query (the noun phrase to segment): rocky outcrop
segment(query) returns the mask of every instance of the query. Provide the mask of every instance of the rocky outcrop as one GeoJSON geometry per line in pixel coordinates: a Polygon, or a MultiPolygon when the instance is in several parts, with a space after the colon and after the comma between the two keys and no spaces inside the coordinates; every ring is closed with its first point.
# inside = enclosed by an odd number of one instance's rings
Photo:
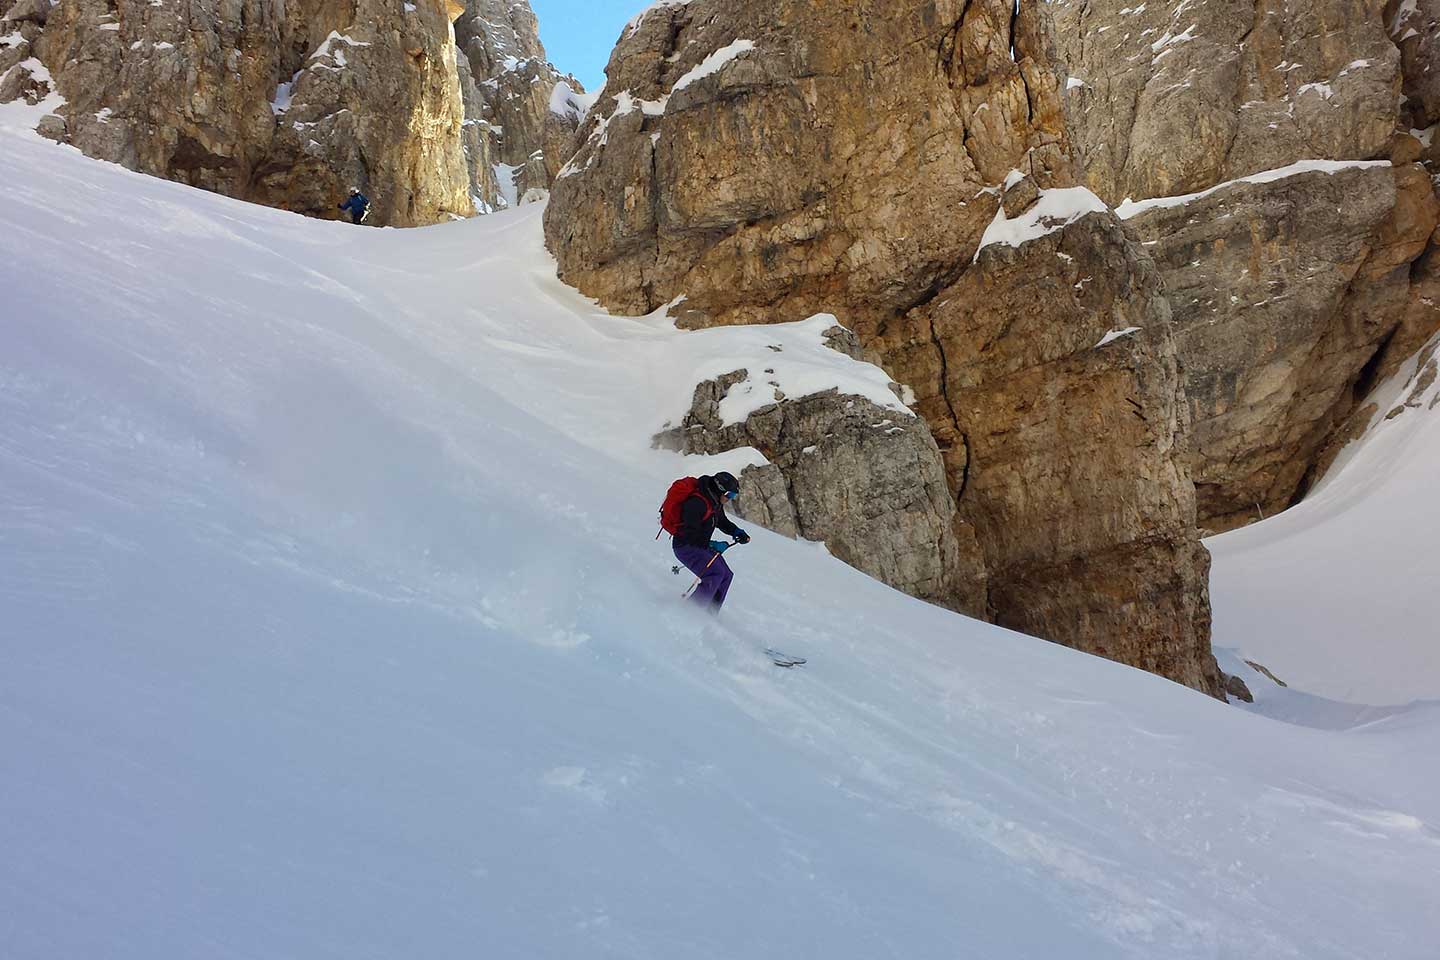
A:
{"type": "Polygon", "coordinates": [[[1020,167],[1043,186],[1069,183],[1058,78],[1048,70],[1030,4],[1014,19],[1010,0],[831,4],[697,1],[651,8],[626,31],[609,62],[607,87],[580,132],[581,148],[556,182],[546,232],[565,279],[617,309],[640,314],[656,309],[684,291],[690,324],[795,320],[840,307],[847,317],[892,315],[929,295],[968,262],[999,201],[984,192],[1020,167]]]}
{"type": "Polygon", "coordinates": [[[1244,680],[1237,676],[1229,675],[1224,675],[1224,690],[1228,697],[1248,703],[1254,703],[1254,697],[1244,680]]]}
{"type": "Polygon", "coordinates": [[[1413,131],[1424,140],[1423,146],[1428,152],[1437,147],[1426,134],[1440,122],[1440,69],[1440,15],[1440,0],[1390,0],[1385,6],[1384,18],[1390,38],[1400,51],[1403,82],[1400,129],[1413,131]]]}
{"type": "MultiPolygon", "coordinates": [[[[747,447],[758,449],[769,462],[741,473],[740,515],[781,535],[825,542],[833,555],[866,573],[909,594],[984,618],[988,613],[984,566],[972,527],[957,519],[939,450],[923,419],[880,407],[864,397],[844,395],[835,390],[793,399],[776,390],[776,400],[737,424],[725,424],[718,408],[733,387],[750,379],[749,371],[742,370],[697,386],[692,407],[681,426],[656,439],[659,445],[690,454],[716,454],[747,447]]],[[[836,339],[859,359],[859,347],[850,331],[836,327],[836,339]]]]}
{"type": "Polygon", "coordinates": [[[497,178],[497,169],[493,152],[492,128],[486,117],[486,102],[476,84],[467,58],[460,55],[457,59],[457,70],[464,114],[461,136],[461,146],[465,157],[469,175],[471,201],[477,213],[492,213],[505,204],[503,189],[497,178]]]}
{"type": "Polygon", "coordinates": [[[1376,401],[1386,399],[1382,391],[1387,384],[1377,380],[1381,385],[1355,409],[1334,435],[1330,443],[1317,458],[1315,468],[1316,477],[1325,477],[1333,466],[1348,443],[1362,439],[1383,415],[1383,420],[1392,420],[1413,412],[1434,410],[1440,403],[1440,396],[1433,389],[1440,376],[1440,335],[1435,335],[1401,365],[1386,379],[1397,388],[1385,410],[1376,401]]]}
{"type": "Polygon", "coordinates": [[[1229,529],[1284,510],[1307,490],[1320,452],[1380,372],[1379,352],[1411,318],[1400,343],[1406,357],[1435,329],[1434,300],[1412,296],[1412,262],[1425,251],[1440,212],[1428,175],[1417,165],[1394,168],[1382,165],[1304,172],[1263,183],[1241,183],[1186,202],[1121,208],[1163,273],[1175,320],[1195,427],[1191,466],[1199,491],[1202,521],[1209,530],[1229,529]]]}
{"type": "MultiPolygon", "coordinates": [[[[1079,153],[1086,183],[1111,203],[1213,189],[1225,182],[1305,160],[1389,158],[1398,128],[1433,126],[1431,6],[1338,3],[1269,5],[1100,2],[1037,4],[1037,24],[1016,23],[1018,67],[987,55],[1006,48],[985,5],[971,5],[939,50],[953,80],[958,61],[962,109],[948,122],[912,117],[878,94],[875,125],[913,169],[899,172],[834,128],[844,101],[807,62],[787,85],[783,54],[766,57],[762,40],[702,83],[681,85],[673,48],[681,39],[707,50],[737,34],[764,35],[702,10],[654,11],[619,48],[612,70],[629,94],[591,124],[590,139],[558,201],[599,214],[577,228],[557,211],[552,239],[576,284],[628,309],[645,309],[684,291],[696,323],[755,320],[847,304],[847,318],[870,316],[885,293],[899,306],[916,294],[911,276],[936,281],[930,258],[962,260],[953,248],[979,233],[970,211],[992,208],[949,189],[969,159],[982,183],[1004,165],[984,162],[1023,141],[1053,151],[1048,107],[1040,106],[1038,131],[975,118],[1018,115],[995,74],[1029,80],[1049,56],[1065,76],[1063,133],[1079,153]],[[857,216],[845,205],[849,191],[864,195],[826,159],[838,155],[889,193],[857,216]],[[747,159],[746,138],[787,144],[750,184],[715,151],[747,159]],[[946,128],[963,132],[967,158],[948,164],[951,174],[916,176],[930,153],[944,156],[946,128]],[[780,107],[788,90],[792,101],[818,105],[797,115],[788,141],[780,107]],[[660,57],[630,50],[648,30],[660,57]],[[894,248],[917,240],[924,253],[894,248]],[[653,132],[653,146],[632,132],[653,132]]],[[[1282,509],[1304,493],[1318,452],[1377,373],[1392,370],[1440,325],[1421,258],[1434,220],[1434,192],[1413,169],[1345,174],[1336,185],[1320,174],[1240,185],[1197,203],[1146,215],[1133,223],[1157,254],[1182,331],[1179,341],[1197,431],[1192,460],[1205,527],[1218,531],[1282,509]]],[[[887,72],[878,82],[944,112],[953,99],[887,72]]],[[[914,26],[903,9],[893,14],[890,37],[914,26]]],[[[1053,183],[1063,163],[1043,164],[1041,180],[1053,183]]],[[[883,70],[922,73],[891,61],[883,70]]]]}
{"type": "Polygon", "coordinates": [[[985,560],[997,623],[1126,662],[1218,696],[1221,679],[1209,646],[1208,554],[1195,538],[1195,490],[1185,470],[1188,418],[1169,311],[1154,264],[1104,207],[1017,246],[998,241],[982,248],[974,266],[932,301],[867,334],[892,375],[915,388],[917,408],[932,425],[946,456],[961,518],[974,526],[985,560]]]}
{"type": "Polygon", "coordinates": [[[1185,194],[1304,159],[1372,159],[1386,156],[1395,130],[1401,79],[1399,54],[1387,33],[1383,15],[1386,0],[1319,0],[1268,2],[1245,0],[1130,2],[1126,0],[1057,0],[1043,6],[1057,59],[1067,72],[1066,127],[1083,165],[1085,182],[1107,202],[1185,194]]]}
{"type": "Polygon", "coordinates": [[[483,105],[482,114],[491,126],[494,158],[507,195],[514,199],[534,190],[547,190],[561,166],[568,158],[568,149],[580,116],[568,108],[567,93],[583,93],[583,87],[573,77],[561,74],[548,60],[539,36],[537,18],[528,3],[511,0],[465,0],[465,11],[455,23],[456,38],[480,90],[483,105]],[[558,100],[555,91],[563,86],[558,100]]]}
{"type": "Polygon", "coordinates": [[[1194,496],[1185,461],[1187,419],[1167,304],[1151,261],[1093,195],[1074,189],[1060,74],[1041,5],[995,0],[831,4],[694,1],[651,8],[627,30],[610,61],[606,91],[580,130],[580,150],[557,178],[545,222],[563,277],[616,309],[645,313],[684,294],[682,324],[790,321],[831,311],[857,332],[868,356],[909,386],[938,443],[961,527],[973,531],[982,562],[966,572],[999,622],[1164,674],[1219,697],[1220,677],[1209,651],[1208,558],[1195,533],[1194,496]]]}
{"type": "Polygon", "coordinates": [[[31,42],[63,96],[64,139],[93,156],[198,187],[315,216],[337,216],[336,206],[351,185],[362,188],[374,202],[374,223],[419,225],[473,213],[471,179],[461,141],[464,113],[449,20],[457,11],[441,0],[401,4],[371,0],[304,0],[282,5],[246,0],[221,6],[157,4],[144,0],[62,0],[48,11],[43,34],[31,42]]]}
{"type": "Polygon", "coordinates": [[[1120,0],[1060,0],[1044,7],[1066,80],[1066,125],[1090,187],[1111,203],[1203,193],[1189,202],[1136,207],[1129,220],[1160,265],[1174,312],[1196,433],[1190,465],[1199,485],[1201,522],[1208,530],[1225,530],[1283,510],[1307,491],[1321,452],[1378,375],[1394,368],[1440,326],[1418,265],[1437,221],[1434,188],[1414,162],[1427,148],[1435,122],[1433,57],[1430,1],[1323,0],[1313,3],[1127,3],[1120,0]],[[1306,173],[1317,161],[1396,161],[1397,168],[1306,173]]]}
{"type": "Polygon", "coordinates": [[[35,45],[43,34],[43,29],[51,10],[48,0],[0,0],[0,104],[22,100],[32,105],[38,105],[54,91],[47,72],[35,56],[35,45]]]}

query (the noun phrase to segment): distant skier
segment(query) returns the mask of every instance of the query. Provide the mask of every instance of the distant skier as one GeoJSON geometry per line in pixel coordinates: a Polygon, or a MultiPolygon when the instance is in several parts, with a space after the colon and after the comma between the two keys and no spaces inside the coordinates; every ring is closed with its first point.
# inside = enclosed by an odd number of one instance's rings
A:
{"type": "Polygon", "coordinates": [[[711,476],[678,480],[670,489],[661,511],[662,527],[673,536],[672,546],[675,557],[701,580],[692,596],[693,601],[712,613],[718,613],[725,602],[734,574],[722,556],[730,544],[712,540],[716,528],[743,544],[750,542],[750,536],[728,519],[724,510],[724,503],[738,498],[739,483],[731,473],[722,472],[711,476]]]}
{"type": "Polygon", "coordinates": [[[361,224],[368,218],[370,211],[370,200],[357,188],[352,188],[346,202],[339,205],[339,209],[350,214],[354,224],[361,224]]]}

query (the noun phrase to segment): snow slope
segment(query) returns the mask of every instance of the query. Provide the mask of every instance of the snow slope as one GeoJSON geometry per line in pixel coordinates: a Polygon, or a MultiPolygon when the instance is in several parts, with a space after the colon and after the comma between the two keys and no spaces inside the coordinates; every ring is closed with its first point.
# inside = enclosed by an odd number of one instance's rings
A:
{"type": "MultiPolygon", "coordinates": [[[[700,624],[684,608],[652,520],[666,482],[693,465],[648,449],[649,432],[682,411],[687,379],[781,357],[816,379],[818,324],[681,334],[662,318],[610,318],[557,282],[540,240],[539,207],[414,232],[314,222],[137,176],[21,134],[0,118],[0,882],[0,952],[9,960],[69,958],[796,958],[1431,957],[1440,933],[1440,781],[1432,747],[1440,717],[1413,710],[1355,732],[1302,728],[1225,706],[1155,677],[974,622],[904,597],[831,560],[821,548],[763,534],[732,556],[738,581],[723,621],[700,624]],[[767,642],[812,658],[802,671],[776,671],[755,652],[767,642]]],[[[826,373],[865,384],[868,368],[839,366],[826,373]]]]}
{"type": "Polygon", "coordinates": [[[1313,695],[1357,705],[1394,706],[1417,700],[1440,704],[1440,407],[1440,384],[1432,383],[1416,393],[1414,358],[1366,401],[1377,409],[1366,437],[1345,449],[1339,462],[1300,505],[1263,523],[1212,539],[1216,644],[1263,664],[1286,682],[1313,695]],[[1407,401],[1414,406],[1391,420],[1385,416],[1407,401]]]}

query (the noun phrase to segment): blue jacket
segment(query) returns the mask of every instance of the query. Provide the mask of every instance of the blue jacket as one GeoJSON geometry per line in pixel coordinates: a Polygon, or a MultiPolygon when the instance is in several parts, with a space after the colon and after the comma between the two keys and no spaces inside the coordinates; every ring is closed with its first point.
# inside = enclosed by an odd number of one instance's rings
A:
{"type": "Polygon", "coordinates": [[[361,214],[369,204],[368,198],[361,194],[355,194],[349,198],[346,202],[340,205],[340,209],[355,215],[361,214]]]}

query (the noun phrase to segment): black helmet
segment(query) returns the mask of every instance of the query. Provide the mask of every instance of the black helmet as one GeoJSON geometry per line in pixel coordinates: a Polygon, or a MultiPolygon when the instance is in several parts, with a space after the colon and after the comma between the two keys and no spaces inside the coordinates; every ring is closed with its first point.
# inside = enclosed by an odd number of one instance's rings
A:
{"type": "Polygon", "coordinates": [[[736,478],[728,472],[721,472],[714,475],[712,479],[718,492],[726,499],[734,499],[738,496],[740,487],[736,478]]]}

